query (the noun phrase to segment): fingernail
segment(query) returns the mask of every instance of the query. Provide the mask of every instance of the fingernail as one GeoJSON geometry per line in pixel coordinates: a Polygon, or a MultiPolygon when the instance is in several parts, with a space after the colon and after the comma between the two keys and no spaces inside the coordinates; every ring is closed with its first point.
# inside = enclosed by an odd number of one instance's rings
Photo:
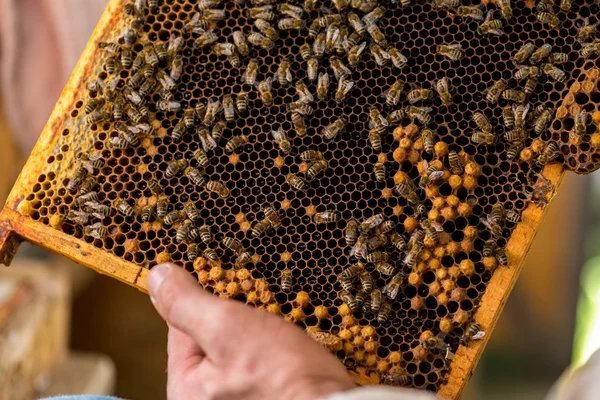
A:
{"type": "Polygon", "coordinates": [[[156,293],[159,289],[160,285],[162,284],[169,273],[170,273],[171,267],[169,264],[161,264],[152,268],[148,278],[148,283],[147,281],[148,288],[151,293],[156,293]]]}

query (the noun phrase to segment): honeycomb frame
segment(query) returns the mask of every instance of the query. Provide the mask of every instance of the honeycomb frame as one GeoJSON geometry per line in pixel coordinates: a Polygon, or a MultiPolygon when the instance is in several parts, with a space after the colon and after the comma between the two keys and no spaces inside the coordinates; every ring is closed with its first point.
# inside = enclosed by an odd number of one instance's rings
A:
{"type": "MultiPolygon", "coordinates": [[[[101,57],[102,51],[97,48],[97,43],[110,37],[118,29],[125,0],[111,0],[36,145],[17,181],[0,216],[0,261],[9,265],[22,240],[26,240],[51,251],[68,257],[81,264],[126,283],[146,292],[147,269],[139,265],[102,250],[92,244],[57,230],[28,216],[31,211],[27,196],[38,182],[38,177],[45,171],[47,158],[54,156],[53,150],[71,142],[62,135],[64,124],[79,99],[77,93],[83,92],[89,77],[97,66],[93,63],[101,57]]],[[[597,89],[598,69],[588,67],[569,91],[557,113],[557,117],[550,130],[553,139],[561,144],[566,163],[546,165],[541,172],[543,177],[533,188],[539,202],[529,202],[522,212],[522,219],[514,228],[505,248],[509,261],[508,265],[495,270],[485,290],[473,319],[483,326],[487,334],[482,340],[473,342],[468,346],[459,346],[447,376],[447,381],[439,387],[438,394],[446,398],[458,398],[472,374],[502,309],[519,274],[524,258],[542,219],[547,206],[551,201],[566,170],[573,170],[578,173],[588,173],[598,168],[598,155],[587,143],[570,143],[568,137],[563,136],[561,121],[577,113],[579,108],[586,108],[589,103],[597,110],[598,104],[592,99],[574,101],[579,93],[589,93],[597,89]]],[[[360,384],[379,384],[379,375],[358,366],[355,371],[351,371],[353,379],[360,384]]],[[[74,162],[65,157],[61,162],[67,165],[74,162]]]]}

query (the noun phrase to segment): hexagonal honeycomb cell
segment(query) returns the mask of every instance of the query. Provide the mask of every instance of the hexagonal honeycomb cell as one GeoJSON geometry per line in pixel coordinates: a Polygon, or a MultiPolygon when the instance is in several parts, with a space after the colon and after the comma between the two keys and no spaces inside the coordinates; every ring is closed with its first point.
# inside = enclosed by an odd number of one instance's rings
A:
{"type": "Polygon", "coordinates": [[[9,264],[19,238],[28,239],[143,289],[148,268],[170,260],[193,274],[208,291],[271,311],[300,326],[339,357],[358,382],[410,386],[456,398],[468,379],[510,288],[543,210],[552,197],[564,168],[586,174],[598,168],[600,139],[599,46],[594,31],[599,5],[591,0],[566,5],[503,0],[484,2],[444,0],[387,2],[363,0],[318,2],[177,0],[140,1],[112,0],[1,216],[2,261],[9,264]]]}

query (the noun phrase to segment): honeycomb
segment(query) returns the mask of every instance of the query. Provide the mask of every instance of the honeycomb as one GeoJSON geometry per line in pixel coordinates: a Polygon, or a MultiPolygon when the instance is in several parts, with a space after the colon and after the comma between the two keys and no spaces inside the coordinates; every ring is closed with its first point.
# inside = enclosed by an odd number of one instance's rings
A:
{"type": "MultiPolygon", "coordinates": [[[[568,12],[555,5],[559,28],[540,22],[540,6],[531,1],[512,1],[512,18],[507,21],[497,3],[463,1],[481,20],[461,14],[452,2],[324,2],[301,14],[307,25],[299,30],[280,30],[272,50],[251,43],[248,57],[217,55],[213,45],[196,48],[204,33],[188,29],[200,8],[224,10],[224,18],[205,23],[225,50],[235,31],[260,33],[249,10],[272,1],[242,4],[231,1],[159,0],[155,8],[138,1],[112,0],[102,29],[92,40],[78,69],[82,73],[63,99],[68,106],[49,128],[17,184],[13,198],[16,210],[41,232],[56,231],[78,250],[86,243],[98,251],[81,250],[74,258],[110,254],[140,269],[132,284],[155,264],[172,260],[196,276],[205,289],[279,314],[302,328],[332,351],[349,370],[370,378],[369,382],[407,386],[437,392],[447,383],[460,348],[478,346],[476,338],[493,329],[474,318],[491,280],[515,262],[505,249],[524,211],[533,204],[544,208],[556,187],[540,173],[554,163],[583,175],[599,168],[600,112],[599,59],[581,56],[580,29],[595,22],[600,8],[594,0],[574,2],[568,12]],[[340,7],[365,16],[376,4],[384,10],[377,23],[390,46],[407,58],[405,67],[393,59],[380,66],[369,48],[376,39],[365,33],[362,40],[369,44],[345,79],[355,83],[344,102],[336,98],[335,61],[321,57],[318,72],[328,71],[331,77],[326,98],[317,97],[317,80],[309,80],[308,62],[302,55],[313,22],[340,7]],[[90,121],[110,91],[124,92],[137,73],[114,58],[130,41],[133,61],[150,45],[167,47],[173,35],[183,38],[182,73],[172,91],[173,110],[164,111],[161,83],[149,84],[139,103],[146,106],[149,134],[137,135],[139,143],[126,143],[119,125],[138,118],[126,112],[121,122],[107,116],[90,121]],[[490,87],[503,78],[509,90],[524,90],[525,80],[516,81],[513,57],[528,41],[538,49],[548,43],[553,53],[564,53],[565,59],[555,65],[566,74],[562,80],[543,72],[525,103],[530,106],[525,139],[512,156],[503,108],[516,103],[501,96],[495,104],[488,99],[490,87]],[[190,118],[188,111],[230,96],[236,101],[247,92],[247,108],[227,120],[221,111],[215,117],[225,128],[205,167],[200,165],[196,152],[205,146],[201,119],[196,115],[178,139],[177,132],[190,118]],[[362,280],[346,282],[341,277],[361,260],[374,289],[383,291],[383,307],[389,314],[353,306],[361,290],[362,280]],[[386,222],[374,226],[369,239],[385,236],[378,249],[361,258],[348,243],[348,223],[366,224],[381,215],[386,222]],[[430,108],[431,124],[415,117],[384,124],[394,112],[407,111],[415,87],[434,91],[414,106],[430,108]],[[263,87],[248,84],[249,60],[258,60],[257,83],[277,76],[283,57],[290,61],[292,84],[273,78],[270,100],[263,87]],[[306,133],[291,116],[301,94],[295,83],[304,81],[313,97],[312,114],[304,116],[306,133]],[[492,126],[487,135],[490,144],[475,142],[476,113],[483,113],[492,126]],[[546,127],[537,132],[530,117],[542,105],[552,112],[546,127]],[[487,10],[504,23],[498,34],[481,32],[487,10]],[[310,150],[319,151],[327,166],[317,174],[302,154],[310,150]],[[395,105],[386,103],[389,88],[399,79],[407,82],[395,105]],[[456,62],[438,53],[438,46],[459,44],[462,54],[456,62]],[[437,81],[447,77],[453,104],[447,104],[437,93],[437,81]],[[77,173],[92,179],[89,188],[97,197],[83,199],[77,173]],[[331,141],[322,130],[341,119],[347,123],[331,141]],[[577,117],[583,109],[589,113],[583,134],[575,134],[577,117]],[[273,131],[289,135],[290,152],[273,139],[273,131]],[[381,146],[373,146],[372,121],[381,129],[381,146]],[[210,228],[211,242],[188,238],[190,230],[201,236],[210,228]],[[253,232],[259,223],[275,219],[258,238],[253,232]],[[156,217],[156,205],[167,199],[166,216],[156,217]],[[234,251],[222,241],[235,239],[244,250],[234,251]],[[390,274],[372,258],[389,259],[390,274]],[[289,173],[301,178],[305,188],[288,180],[289,173]],[[499,223],[489,221],[499,207],[502,211],[499,223]],[[135,15],[138,4],[144,4],[145,16],[135,15]],[[397,294],[392,296],[392,280],[398,279],[397,294]],[[125,34],[136,24],[138,32],[132,37],[125,34]],[[196,207],[198,215],[187,212],[190,203],[196,207]],[[391,239],[407,241],[408,250],[391,239]],[[384,119],[372,113],[375,105],[384,119]]],[[[18,233],[34,242],[50,244],[51,236],[18,233]]],[[[153,74],[168,71],[172,61],[159,60],[153,74]]],[[[274,26],[285,14],[275,7],[274,26]]],[[[10,262],[10,250],[4,245],[3,262],[10,262]]],[[[372,304],[372,291],[364,302],[372,304]]],[[[119,278],[119,269],[108,272],[119,278]]]]}

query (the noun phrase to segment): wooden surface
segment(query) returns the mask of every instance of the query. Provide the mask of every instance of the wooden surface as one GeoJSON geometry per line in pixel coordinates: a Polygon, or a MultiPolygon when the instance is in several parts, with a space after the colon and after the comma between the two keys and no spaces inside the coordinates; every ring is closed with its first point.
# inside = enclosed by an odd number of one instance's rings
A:
{"type": "MultiPolygon", "coordinates": [[[[59,130],[74,102],[75,94],[82,90],[89,72],[95,67],[94,61],[98,55],[97,42],[108,35],[121,20],[115,16],[126,0],[112,0],[97,27],[40,138],[9,197],[6,206],[0,215],[0,252],[5,258],[0,257],[5,263],[9,263],[18,245],[19,238],[23,238],[46,249],[68,257],[83,265],[132,285],[142,291],[146,290],[145,283],[148,271],[120,258],[101,251],[90,244],[28,218],[23,199],[35,182],[40,172],[44,171],[45,161],[60,139],[59,130]]],[[[475,319],[489,333],[484,340],[474,343],[467,348],[461,346],[453,362],[448,381],[440,390],[439,394],[447,398],[457,398],[468,381],[519,273],[524,257],[543,216],[544,208],[532,204],[523,212],[523,222],[518,225],[508,244],[507,251],[510,262],[508,267],[498,269],[489,284],[475,319]]],[[[560,165],[551,165],[544,170],[544,174],[556,187],[562,178],[562,170],[560,165]]],[[[367,384],[375,382],[373,377],[363,373],[354,377],[359,383],[367,384]]]]}
{"type": "Polygon", "coordinates": [[[19,261],[15,263],[15,268],[0,270],[0,399],[21,400],[31,399],[39,382],[43,382],[55,366],[63,362],[67,352],[69,317],[69,289],[67,277],[55,269],[40,265],[39,261],[19,261]]]}

